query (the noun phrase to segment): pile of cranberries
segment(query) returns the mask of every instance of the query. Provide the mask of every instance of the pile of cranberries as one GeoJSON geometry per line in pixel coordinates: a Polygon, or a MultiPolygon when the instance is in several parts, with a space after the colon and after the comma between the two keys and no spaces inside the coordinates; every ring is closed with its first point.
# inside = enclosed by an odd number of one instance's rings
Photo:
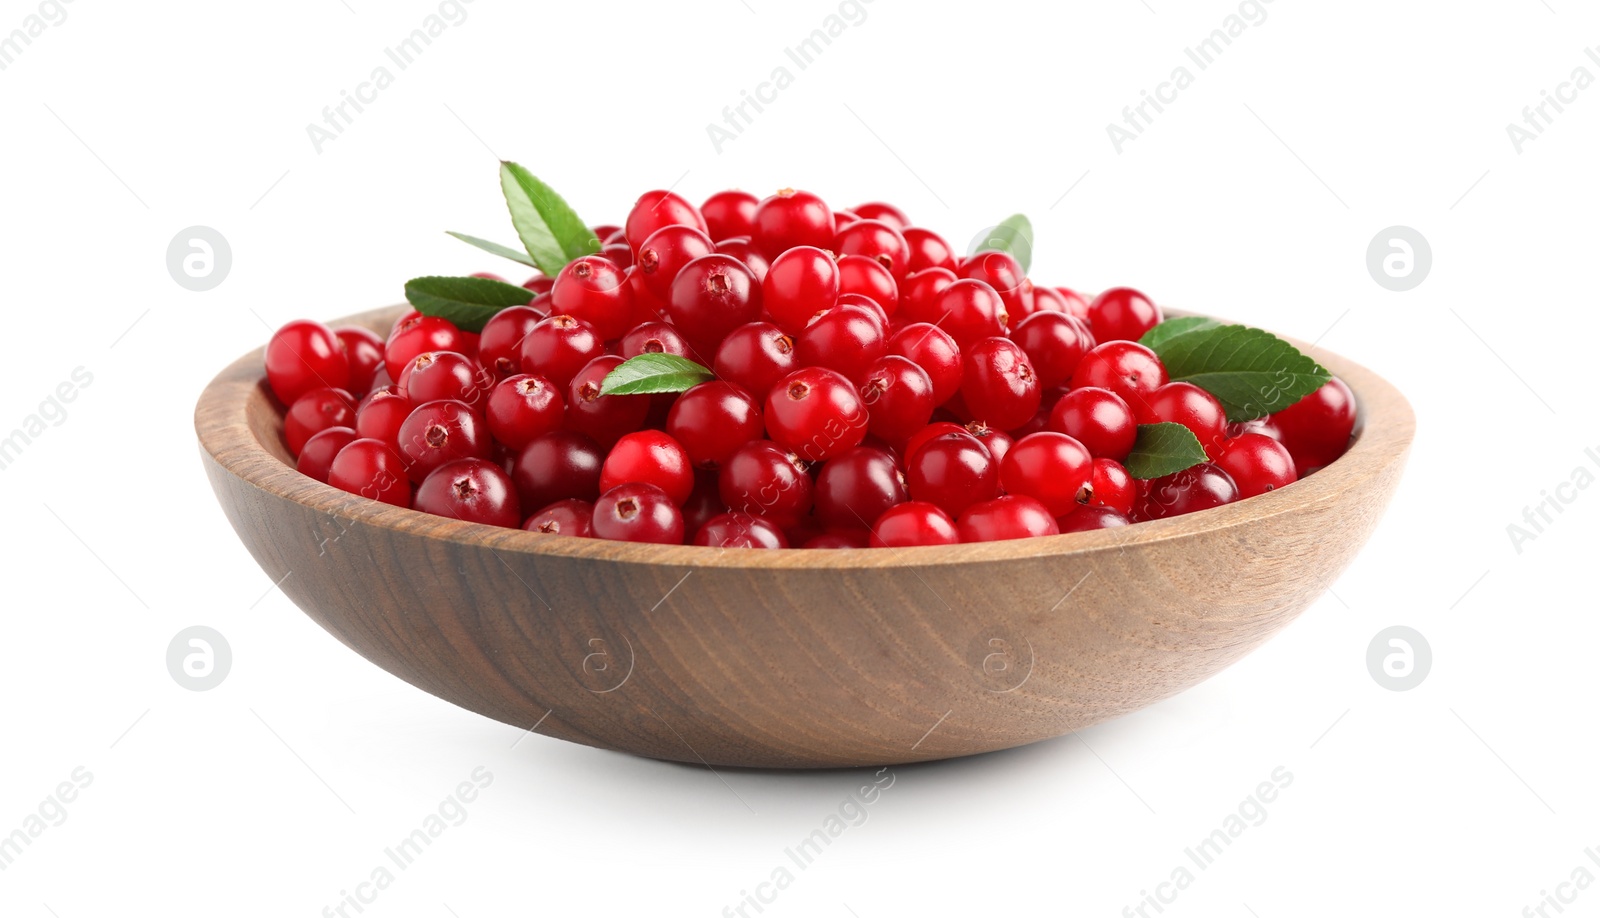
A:
{"type": "Polygon", "coordinates": [[[811,192],[785,190],[762,200],[738,190],[716,193],[699,207],[668,191],[641,196],[622,226],[594,227],[603,249],[525,282],[530,302],[499,311],[476,333],[412,310],[387,335],[296,320],[276,331],[265,352],[267,381],[287,409],[283,433],[302,473],[348,492],[448,517],[551,534],[645,542],[755,548],[904,546],[999,540],[1125,525],[1214,507],[1287,485],[1337,458],[1350,442],[1356,407],[1351,391],[1337,378],[1277,415],[1230,425],[1218,400],[1192,383],[1171,381],[1156,354],[1135,341],[1164,318],[1159,307],[1135,289],[1115,288],[1088,299],[1066,288],[1035,286],[1012,255],[992,250],[960,258],[947,242],[884,202],[835,211],[811,192]],[[1140,423],[1181,423],[1197,436],[1210,460],[1163,478],[1136,481],[1125,466],[1140,423]],[[629,358],[652,353],[679,355],[714,371],[714,378],[677,393],[601,395],[605,377],[629,358]]]}

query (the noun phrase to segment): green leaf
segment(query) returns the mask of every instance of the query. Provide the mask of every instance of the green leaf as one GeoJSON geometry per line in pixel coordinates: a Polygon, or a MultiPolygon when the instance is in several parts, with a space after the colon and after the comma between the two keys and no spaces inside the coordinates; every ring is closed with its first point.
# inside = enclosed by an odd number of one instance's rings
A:
{"type": "Polygon", "coordinates": [[[1287,408],[1329,381],[1329,372],[1289,343],[1265,331],[1240,325],[1195,329],[1168,339],[1156,349],[1172,381],[1188,381],[1206,390],[1221,402],[1230,421],[1247,421],[1287,408]]]}
{"type": "Polygon", "coordinates": [[[513,223],[532,261],[546,275],[554,278],[565,264],[578,257],[598,253],[601,247],[598,239],[563,199],[548,186],[515,162],[502,162],[500,175],[502,188],[513,223]]]}
{"type": "Polygon", "coordinates": [[[977,242],[972,252],[995,251],[1007,252],[1015,257],[1025,273],[1030,269],[1033,244],[1033,229],[1028,218],[1022,214],[1016,214],[1007,218],[987,232],[986,236],[977,242]]]}
{"type": "Polygon", "coordinates": [[[448,235],[495,255],[509,259],[532,268],[538,267],[526,253],[494,242],[454,231],[447,231],[448,235]]]}
{"type": "Polygon", "coordinates": [[[1206,461],[1208,457],[1194,433],[1181,424],[1169,422],[1138,425],[1135,445],[1124,463],[1131,476],[1137,479],[1153,479],[1176,473],[1206,461]]]}
{"type": "Polygon", "coordinates": [[[626,360],[610,372],[602,381],[600,395],[625,395],[670,392],[681,392],[714,378],[712,371],[686,358],[666,353],[645,353],[626,360]]]}
{"type": "Polygon", "coordinates": [[[478,332],[493,315],[506,307],[525,305],[533,298],[532,292],[519,286],[485,278],[428,276],[412,279],[405,284],[406,299],[422,314],[441,317],[449,320],[465,331],[478,332]]]}
{"type": "Polygon", "coordinates": [[[1221,326],[1220,322],[1205,316],[1191,316],[1165,320],[1153,327],[1140,338],[1138,343],[1153,350],[1161,357],[1165,343],[1177,336],[1191,332],[1221,326]]]}

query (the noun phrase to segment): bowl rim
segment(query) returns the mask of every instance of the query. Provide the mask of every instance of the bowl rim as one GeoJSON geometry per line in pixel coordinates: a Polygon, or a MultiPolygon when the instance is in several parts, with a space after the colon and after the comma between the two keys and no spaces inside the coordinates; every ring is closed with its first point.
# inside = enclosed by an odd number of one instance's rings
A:
{"type": "MultiPolygon", "coordinates": [[[[198,397],[193,420],[203,457],[253,488],[336,519],[509,554],[595,560],[626,564],[690,568],[859,570],[953,565],[987,561],[1045,560],[1115,551],[1222,530],[1332,501],[1384,471],[1407,452],[1415,434],[1415,413],[1395,386],[1356,362],[1282,335],[1345,382],[1356,396],[1358,411],[1354,440],[1342,457],[1312,475],[1282,489],[1204,511],[1124,527],[987,543],[889,548],[803,549],[740,549],[620,542],[548,535],[437,516],[354,495],[302,475],[264,444],[251,420],[265,408],[282,415],[276,399],[268,392],[262,370],[264,345],[240,357],[213,378],[198,397]]],[[[401,304],[350,315],[325,324],[334,327],[357,325],[382,333],[408,306],[401,304]]],[[[1168,308],[1167,317],[1197,314],[1168,308]]]]}

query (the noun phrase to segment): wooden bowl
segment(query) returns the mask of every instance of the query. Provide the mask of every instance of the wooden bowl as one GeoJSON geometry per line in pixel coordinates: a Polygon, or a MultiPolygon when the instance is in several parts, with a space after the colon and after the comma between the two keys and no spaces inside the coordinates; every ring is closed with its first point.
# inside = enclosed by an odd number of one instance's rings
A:
{"type": "MultiPolygon", "coordinates": [[[[207,473],[228,520],[267,575],[312,619],[361,655],[421,689],[497,720],[561,739],[663,759],[711,765],[798,768],[894,764],[982,753],[1064,735],[1167,698],[1223,670],[1286,625],[1326,589],[1367,539],[1395,489],[1414,433],[1414,416],[1404,397],[1380,377],[1331,353],[1310,349],[1315,358],[1350,385],[1361,405],[1356,440],[1342,459],[1290,487],[1223,507],[1128,528],[986,544],[875,550],[726,550],[554,537],[451,520],[363,499],[297,474],[282,438],[282,419],[264,385],[261,350],[246,355],[218,375],[199,398],[195,421],[207,473]]],[[[385,332],[401,306],[344,319],[385,332]]]]}

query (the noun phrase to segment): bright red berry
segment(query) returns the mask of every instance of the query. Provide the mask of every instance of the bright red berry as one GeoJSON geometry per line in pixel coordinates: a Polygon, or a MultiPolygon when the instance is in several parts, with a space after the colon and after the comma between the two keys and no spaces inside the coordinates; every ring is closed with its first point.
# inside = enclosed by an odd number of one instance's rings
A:
{"type": "Polygon", "coordinates": [[[872,525],[869,546],[876,548],[888,548],[956,544],[961,541],[955,523],[947,513],[934,504],[920,501],[909,501],[893,507],[883,513],[872,525]]]}
{"type": "Polygon", "coordinates": [[[618,343],[620,354],[626,360],[642,354],[670,354],[699,362],[699,356],[680,333],[671,325],[657,321],[649,321],[637,325],[623,336],[618,343]]]}
{"type": "Polygon", "coordinates": [[[1215,458],[1220,452],[1225,438],[1226,414],[1220,402],[1212,395],[1194,384],[1186,382],[1172,382],[1159,387],[1134,406],[1136,419],[1142,424],[1167,422],[1180,424],[1192,431],[1210,457],[1215,458]]]}
{"type": "Polygon", "coordinates": [[[1056,520],[1060,533],[1087,531],[1102,529],[1123,527],[1130,524],[1129,516],[1111,507],[1090,505],[1077,508],[1056,520]]]}
{"type": "Polygon", "coordinates": [[[829,459],[860,443],[867,431],[868,415],[856,387],[843,375],[823,367],[804,367],[779,380],[767,395],[764,417],[767,430],[774,441],[805,460],[818,461],[829,459]]]}
{"type": "Polygon", "coordinates": [[[650,235],[639,250],[637,259],[638,271],[642,276],[643,282],[658,299],[665,300],[670,296],[672,282],[683,267],[695,259],[714,252],[713,242],[705,233],[692,226],[673,225],[663,227],[650,235]]]}
{"type": "Polygon", "coordinates": [[[715,248],[716,253],[728,255],[745,264],[755,277],[758,284],[763,282],[770,268],[770,260],[755,249],[749,238],[740,236],[717,242],[715,248]]]}
{"type": "Polygon", "coordinates": [[[760,405],[752,395],[737,384],[721,380],[712,380],[693,387],[679,395],[669,411],[665,425],[666,432],[682,444],[694,466],[703,469],[716,469],[744,443],[761,438],[764,427],[760,405]]]}
{"type": "Polygon", "coordinates": [[[352,441],[338,452],[329,468],[328,484],[351,493],[397,506],[409,507],[411,499],[411,485],[407,476],[405,460],[386,444],[376,439],[361,438],[352,441]]]}
{"type": "Polygon", "coordinates": [[[1093,460],[1087,450],[1076,440],[1064,434],[1053,432],[1042,432],[1029,435],[1015,442],[1001,462],[1000,477],[1001,485],[1008,494],[1029,496],[1044,505],[1052,517],[1063,515],[1079,504],[1088,500],[1093,460]]]}
{"type": "Polygon", "coordinates": [[[762,301],[773,322],[788,333],[795,334],[803,330],[816,314],[832,307],[840,291],[839,266],[827,251],[809,246],[799,246],[787,250],[774,258],[762,284],[762,301]]]}
{"type": "Polygon", "coordinates": [[[385,346],[385,366],[391,380],[398,383],[406,365],[422,353],[446,351],[468,354],[471,349],[467,334],[447,320],[439,317],[419,315],[402,321],[388,339],[385,346]]]}
{"type": "Polygon", "coordinates": [[[1215,463],[1233,478],[1238,488],[1241,499],[1254,496],[1283,487],[1296,481],[1298,476],[1290,450],[1276,440],[1258,433],[1246,433],[1226,441],[1215,463]]]}
{"type": "Polygon", "coordinates": [[[530,306],[514,306],[500,310],[486,322],[480,335],[479,346],[479,362],[500,380],[521,372],[521,347],[523,340],[545,316],[530,306]]]}
{"type": "Polygon", "coordinates": [[[360,436],[350,427],[331,427],[323,430],[309,437],[298,454],[296,469],[300,473],[323,483],[327,483],[332,461],[343,448],[360,436]]]}
{"type": "Polygon", "coordinates": [[[908,243],[897,227],[877,219],[863,218],[836,232],[831,248],[840,257],[859,255],[875,260],[887,270],[897,284],[907,277],[910,252],[908,243]]]}
{"type": "Polygon", "coordinates": [[[458,352],[423,352],[407,364],[396,382],[414,404],[440,400],[458,400],[478,408],[484,396],[494,383],[494,377],[475,361],[458,352]]]}
{"type": "Polygon", "coordinates": [[[593,504],[587,500],[567,499],[550,504],[528,518],[521,528],[531,532],[587,538],[593,538],[593,504]]]}
{"type": "Polygon", "coordinates": [[[753,322],[733,329],[717,349],[713,369],[718,377],[741,386],[760,402],[764,402],[773,385],[799,367],[793,340],[774,324],[763,322],[753,322]]]}
{"type": "Polygon", "coordinates": [[[1071,378],[1085,354],[1095,346],[1096,342],[1084,323],[1061,312],[1037,312],[1014,325],[1011,336],[1028,356],[1043,388],[1048,390],[1066,384],[1071,378]]]}
{"type": "Polygon", "coordinates": [[[1003,327],[1024,317],[1029,310],[1025,299],[1031,295],[1032,286],[1016,257],[1007,252],[985,251],[971,256],[961,263],[956,272],[959,277],[981,281],[989,285],[998,295],[1004,304],[1000,318],[1003,327]]]}
{"type": "Polygon", "coordinates": [[[729,255],[714,253],[692,260],[680,270],[672,283],[666,310],[675,326],[696,347],[714,353],[716,345],[735,327],[757,319],[761,310],[761,288],[753,273],[744,263],[729,255]]]}
{"type": "Polygon", "coordinates": [[[943,404],[959,391],[963,373],[963,359],[960,347],[948,333],[934,325],[921,322],[916,322],[903,326],[891,336],[888,343],[888,352],[903,356],[915,363],[928,374],[932,387],[932,397],[935,406],[943,404]]]}
{"type": "Polygon", "coordinates": [[[969,543],[1010,540],[1058,534],[1059,530],[1054,517],[1041,502],[1030,497],[1018,495],[1007,495],[972,505],[960,514],[956,526],[962,542],[969,543]]]}
{"type": "Polygon", "coordinates": [[[1104,291],[1091,302],[1088,308],[1088,322],[1096,340],[1103,343],[1118,340],[1136,341],[1163,319],[1162,311],[1142,293],[1131,288],[1119,287],[1104,291]]]}
{"type": "Polygon", "coordinates": [[[899,287],[899,305],[896,318],[907,322],[932,324],[939,322],[944,316],[938,305],[939,296],[957,279],[953,271],[938,266],[911,273],[899,287]]]}
{"type": "Polygon", "coordinates": [[[908,458],[906,472],[908,492],[913,500],[935,504],[947,513],[956,516],[973,504],[992,499],[998,495],[999,485],[998,467],[987,448],[968,432],[943,434],[929,440],[908,458]]]}
{"type": "Polygon", "coordinates": [[[929,230],[918,227],[906,227],[901,231],[909,246],[908,273],[920,272],[930,268],[942,268],[954,273],[958,262],[953,250],[941,236],[929,230]]]}
{"type": "Polygon", "coordinates": [[[963,348],[981,339],[1004,334],[1005,306],[998,293],[985,281],[970,279],[958,279],[945,288],[936,298],[931,312],[939,317],[933,323],[948,332],[963,348]]]}
{"type": "Polygon", "coordinates": [[[707,229],[705,221],[698,209],[676,193],[658,190],[647,192],[639,197],[626,219],[625,232],[626,241],[637,252],[651,234],[665,226],[674,225],[688,225],[704,233],[707,229]]]}
{"type": "Polygon", "coordinates": [[[843,255],[838,261],[841,295],[851,293],[862,295],[870,299],[882,308],[886,316],[894,315],[898,307],[898,284],[889,269],[875,259],[862,255],[843,255]]]}
{"type": "Polygon", "coordinates": [[[1110,508],[1125,516],[1132,513],[1137,497],[1137,489],[1133,478],[1122,464],[1112,459],[1098,458],[1093,461],[1090,485],[1091,494],[1088,502],[1089,506],[1101,506],[1110,508]]]}
{"type": "Polygon", "coordinates": [[[520,450],[534,439],[560,427],[563,423],[565,404],[561,392],[552,381],[536,375],[518,374],[501,381],[491,392],[486,402],[486,417],[490,432],[498,442],[513,450],[520,450]]]}
{"type": "Polygon", "coordinates": [[[596,537],[610,540],[667,544],[682,544],[684,539],[684,522],[679,508],[664,491],[652,484],[630,483],[618,486],[605,492],[595,504],[593,515],[593,532],[596,537]]]}
{"type": "Polygon", "coordinates": [[[1137,437],[1137,423],[1127,402],[1110,390],[1097,387],[1085,387],[1071,390],[1061,397],[1051,411],[1048,428],[1075,438],[1087,448],[1093,456],[1123,461],[1131,450],[1137,437]]]}
{"type": "Polygon", "coordinates": [[[613,262],[601,256],[590,255],[577,258],[567,263],[557,275],[551,294],[554,310],[590,324],[602,340],[612,340],[620,337],[629,328],[633,310],[630,287],[623,283],[622,269],[613,262]]]}
{"type": "Polygon", "coordinates": [[[712,195],[699,207],[710,237],[715,242],[735,237],[752,235],[755,227],[755,213],[760,200],[750,193],[736,190],[726,190],[712,195]]]}
{"type": "Polygon", "coordinates": [[[400,428],[415,406],[395,384],[375,390],[363,399],[357,409],[355,427],[360,437],[378,439],[394,448],[398,447],[400,428]]]}
{"type": "Polygon", "coordinates": [[[860,382],[867,371],[887,350],[887,339],[878,318],[865,307],[846,304],[832,307],[815,317],[795,338],[796,355],[800,365],[825,367],[836,371],[853,381],[860,382]]]}
{"type": "Polygon", "coordinates": [[[1318,389],[1295,404],[1271,416],[1283,442],[1294,458],[1298,476],[1304,477],[1313,471],[1334,461],[1348,448],[1356,420],[1356,403],[1353,393],[1341,379],[1333,378],[1318,389]]]}
{"type": "Polygon", "coordinates": [[[431,472],[448,462],[466,458],[488,459],[492,453],[493,442],[485,422],[471,407],[460,401],[440,400],[417,405],[400,429],[398,440],[399,453],[407,460],[407,471],[413,481],[419,483],[431,472]]]}
{"type": "Polygon", "coordinates": [[[927,372],[907,358],[896,355],[887,355],[873,362],[859,377],[861,398],[868,411],[868,427],[870,433],[890,443],[902,443],[927,425],[936,406],[932,381],[927,372]]]}
{"type": "Polygon", "coordinates": [[[284,436],[291,453],[298,456],[309,439],[318,432],[337,427],[354,427],[356,420],[356,402],[350,394],[342,389],[318,388],[301,395],[289,408],[284,417],[284,436]]]}
{"type": "Polygon", "coordinates": [[[868,202],[855,207],[850,210],[859,220],[868,221],[880,221],[899,231],[904,231],[911,224],[905,213],[898,208],[883,202],[868,202]]]}
{"type": "Polygon", "coordinates": [[[624,362],[620,356],[600,356],[589,362],[572,380],[567,389],[566,402],[566,427],[591,437],[607,449],[625,434],[642,429],[651,409],[651,396],[642,394],[626,395],[601,395],[604,378],[624,362]]]}
{"type": "Polygon", "coordinates": [[[413,504],[415,509],[441,516],[489,525],[518,528],[521,522],[520,506],[511,478],[498,464],[487,460],[470,458],[449,462],[429,473],[419,486],[413,504]]]}
{"type": "Polygon", "coordinates": [[[280,401],[287,405],[292,404],[305,393],[318,388],[346,389],[351,385],[349,360],[337,336],[325,326],[308,320],[296,320],[283,325],[271,337],[265,351],[265,369],[269,386],[280,401]]]}
{"type": "Polygon", "coordinates": [[[659,430],[643,430],[623,435],[612,448],[602,466],[600,480],[601,492],[607,492],[623,484],[636,483],[652,484],[662,489],[675,505],[681,505],[688,497],[694,485],[694,477],[689,455],[675,438],[659,430]]]}
{"type": "Polygon", "coordinates": [[[582,368],[594,359],[604,354],[604,343],[593,327],[587,323],[568,315],[558,314],[542,320],[533,327],[522,341],[520,352],[521,372],[543,376],[559,387],[566,387],[582,368]]]}
{"type": "Polygon", "coordinates": [[[346,356],[350,374],[348,391],[362,396],[371,389],[377,373],[384,365],[384,339],[369,329],[357,326],[350,326],[333,330],[346,356]]]}
{"type": "Polygon", "coordinates": [[[1132,341],[1110,341],[1098,345],[1085,354],[1074,373],[1071,382],[1071,388],[1095,387],[1107,389],[1116,394],[1136,410],[1149,394],[1168,382],[1167,371],[1153,351],[1132,341]]]}
{"type": "Polygon", "coordinates": [[[826,248],[831,244],[835,231],[833,214],[825,202],[818,196],[809,192],[784,189],[758,203],[754,216],[755,228],[751,238],[758,250],[770,259],[775,258],[784,251],[798,245],[805,245],[826,248]]]}
{"type": "Polygon", "coordinates": [[[1042,392],[1040,382],[1026,354],[1016,342],[1004,337],[990,337],[978,341],[965,349],[963,377],[961,392],[966,405],[978,419],[999,430],[1009,430],[1020,426],[1030,420],[1040,407],[1042,392]]]}

